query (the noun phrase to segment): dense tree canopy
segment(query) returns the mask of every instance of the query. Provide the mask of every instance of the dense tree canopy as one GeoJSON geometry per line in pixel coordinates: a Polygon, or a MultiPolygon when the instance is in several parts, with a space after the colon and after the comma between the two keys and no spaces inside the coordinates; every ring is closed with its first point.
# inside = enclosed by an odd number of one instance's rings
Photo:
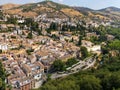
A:
{"type": "Polygon", "coordinates": [[[66,65],[68,67],[70,67],[74,64],[78,62],[75,58],[71,58],[67,60],[66,65]]]}
{"type": "Polygon", "coordinates": [[[61,71],[65,70],[65,64],[61,61],[63,60],[55,60],[51,67],[52,67],[53,71],[61,71]]]}
{"type": "Polygon", "coordinates": [[[17,18],[11,17],[9,19],[8,17],[7,23],[12,24],[17,24],[17,18]]]}
{"type": "Polygon", "coordinates": [[[81,54],[83,59],[87,57],[88,57],[88,53],[87,48],[82,46],[81,49],[81,54]]]}
{"type": "Polygon", "coordinates": [[[3,67],[2,63],[0,61],[0,90],[5,90],[6,86],[5,83],[5,79],[6,75],[5,70],[3,67]]]}
{"type": "Polygon", "coordinates": [[[85,75],[87,76],[82,76],[80,82],[79,81],[80,86],[80,90],[101,90],[100,80],[94,76],[92,75],[85,75]]]}
{"type": "Polygon", "coordinates": [[[120,50],[120,40],[113,40],[115,41],[111,41],[108,46],[113,50],[120,50]]]}

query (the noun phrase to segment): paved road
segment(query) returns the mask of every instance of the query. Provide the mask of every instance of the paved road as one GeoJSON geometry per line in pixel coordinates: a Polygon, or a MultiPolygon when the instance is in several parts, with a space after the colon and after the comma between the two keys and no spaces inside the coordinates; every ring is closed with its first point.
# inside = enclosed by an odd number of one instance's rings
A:
{"type": "Polygon", "coordinates": [[[51,75],[51,79],[54,79],[62,77],[67,76],[71,74],[73,74],[79,72],[81,70],[85,70],[91,68],[89,67],[93,67],[96,61],[97,60],[92,57],[90,57],[88,58],[84,61],[81,61],[69,68],[67,70],[71,71],[70,72],[66,72],[68,71],[61,73],[55,73],[51,75]]]}

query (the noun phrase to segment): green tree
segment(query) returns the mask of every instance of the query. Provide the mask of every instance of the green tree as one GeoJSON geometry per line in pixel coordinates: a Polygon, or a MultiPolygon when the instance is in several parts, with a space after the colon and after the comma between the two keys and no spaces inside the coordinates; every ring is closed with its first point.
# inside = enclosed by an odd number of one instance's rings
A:
{"type": "Polygon", "coordinates": [[[34,52],[34,49],[30,48],[31,49],[27,49],[26,52],[28,55],[31,55],[32,52],[34,52]]]}
{"type": "Polygon", "coordinates": [[[38,35],[42,35],[42,33],[40,29],[37,29],[38,35]]]}
{"type": "Polygon", "coordinates": [[[66,65],[68,67],[70,67],[74,64],[78,62],[75,58],[71,58],[67,60],[66,65]]]}
{"type": "Polygon", "coordinates": [[[83,59],[87,57],[88,57],[88,53],[87,48],[82,46],[81,48],[81,52],[82,58],[83,59]]]}
{"type": "Polygon", "coordinates": [[[58,24],[53,22],[50,24],[50,28],[48,29],[53,30],[57,30],[58,28],[58,24]]]}
{"type": "MultiPolygon", "coordinates": [[[[114,87],[115,90],[120,88],[120,77],[119,72],[114,72],[116,73],[112,73],[111,75],[104,76],[104,78],[103,78],[101,83],[103,88],[103,90],[113,90],[114,87]]],[[[108,72],[107,74],[109,74],[108,72]]]]}
{"type": "Polygon", "coordinates": [[[85,75],[87,76],[83,76],[80,81],[80,90],[101,90],[100,80],[92,75],[85,75]]]}
{"type": "Polygon", "coordinates": [[[80,88],[78,84],[77,86],[75,80],[63,80],[62,82],[58,84],[58,90],[80,90],[80,88]]]}
{"type": "Polygon", "coordinates": [[[1,62],[0,62],[0,84],[2,84],[0,85],[1,87],[0,87],[0,90],[5,90],[6,87],[6,85],[4,81],[5,81],[5,78],[6,78],[6,73],[5,73],[5,70],[1,62]],[[2,86],[1,85],[2,85],[2,86]]]}
{"type": "Polygon", "coordinates": [[[62,27],[62,31],[68,31],[68,29],[69,29],[67,25],[63,25],[62,27]]]}
{"type": "Polygon", "coordinates": [[[3,12],[0,11],[0,18],[2,21],[4,17],[3,12]]]}
{"type": "Polygon", "coordinates": [[[34,20],[30,18],[26,18],[25,21],[25,26],[26,24],[29,28],[31,26],[34,21],[32,21],[34,20]]]}
{"type": "Polygon", "coordinates": [[[30,31],[27,36],[27,38],[32,39],[33,38],[32,31],[30,31]]]}
{"type": "Polygon", "coordinates": [[[115,41],[111,41],[108,46],[113,50],[120,50],[120,40],[113,40],[115,41]]]}
{"type": "Polygon", "coordinates": [[[16,26],[17,22],[17,18],[15,18],[11,16],[11,17],[7,19],[7,23],[11,24],[15,24],[16,26]]]}
{"type": "Polygon", "coordinates": [[[86,28],[82,25],[80,25],[79,32],[80,30],[80,35],[84,36],[85,38],[85,32],[86,28]]]}
{"type": "Polygon", "coordinates": [[[65,64],[60,60],[55,60],[53,64],[52,65],[52,69],[55,71],[64,71],[65,69],[65,64]]]}
{"type": "Polygon", "coordinates": [[[0,88],[2,88],[2,79],[0,77],[0,88]]]}
{"type": "Polygon", "coordinates": [[[2,51],[0,48],[0,53],[1,55],[2,51]]]}
{"type": "Polygon", "coordinates": [[[77,45],[79,46],[83,43],[81,42],[83,37],[81,36],[79,36],[79,40],[77,45]]]}

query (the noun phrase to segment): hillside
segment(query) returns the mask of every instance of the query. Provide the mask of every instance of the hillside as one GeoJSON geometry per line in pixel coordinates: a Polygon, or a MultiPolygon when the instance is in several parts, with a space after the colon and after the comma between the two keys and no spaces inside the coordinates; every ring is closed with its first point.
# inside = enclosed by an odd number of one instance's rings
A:
{"type": "Polygon", "coordinates": [[[42,1],[44,2],[32,3],[22,5],[12,4],[7,4],[0,6],[1,9],[5,10],[5,13],[12,14],[16,14],[21,15],[25,17],[33,17],[31,18],[39,16],[41,14],[47,14],[47,17],[53,18],[57,17],[62,18],[72,18],[70,17],[80,19],[84,17],[89,19],[106,20],[110,20],[108,19],[115,20],[120,20],[120,9],[115,7],[110,7],[99,10],[95,10],[84,7],[71,7],[63,4],[55,3],[57,2],[47,1],[42,1]]]}
{"type": "Polygon", "coordinates": [[[0,8],[6,10],[4,9],[9,9],[21,6],[19,4],[15,4],[9,3],[7,4],[1,5],[0,8]]]}
{"type": "Polygon", "coordinates": [[[48,17],[57,17],[62,18],[71,17],[78,16],[82,16],[82,14],[76,10],[75,10],[70,7],[66,5],[60,4],[50,1],[42,1],[44,2],[35,3],[25,4],[17,7],[13,7],[8,10],[5,10],[5,13],[13,14],[17,14],[27,17],[35,17],[41,14],[47,14],[48,17]]]}
{"type": "Polygon", "coordinates": [[[83,7],[73,7],[74,9],[79,11],[80,12],[81,12],[86,16],[91,18],[98,17],[101,19],[109,19],[117,21],[120,20],[120,8],[112,7],[108,7],[103,9],[97,10],[95,10],[83,7]]]}
{"type": "Polygon", "coordinates": [[[89,8],[83,7],[73,7],[74,9],[82,13],[82,14],[90,19],[98,18],[100,20],[107,19],[111,19],[107,17],[103,14],[101,13],[100,13],[97,11],[89,8]]]}
{"type": "Polygon", "coordinates": [[[105,9],[98,10],[98,12],[112,19],[113,20],[120,20],[120,8],[113,7],[109,7],[107,8],[103,8],[105,9]]]}
{"type": "Polygon", "coordinates": [[[120,12],[120,8],[112,7],[108,7],[100,10],[99,11],[105,12],[109,12],[113,11],[116,12],[120,12]]]}
{"type": "Polygon", "coordinates": [[[79,11],[86,15],[88,15],[88,12],[94,11],[94,10],[89,8],[83,7],[73,7],[74,9],[79,11]]]}

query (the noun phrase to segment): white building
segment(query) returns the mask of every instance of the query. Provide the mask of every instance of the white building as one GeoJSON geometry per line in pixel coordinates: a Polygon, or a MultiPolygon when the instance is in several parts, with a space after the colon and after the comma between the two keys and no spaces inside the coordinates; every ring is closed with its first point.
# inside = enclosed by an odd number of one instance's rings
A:
{"type": "Polygon", "coordinates": [[[91,52],[99,54],[101,53],[101,46],[99,45],[95,45],[91,47],[86,47],[89,53],[90,52],[91,52]]]}
{"type": "Polygon", "coordinates": [[[6,44],[0,44],[0,48],[3,52],[4,51],[8,50],[8,45],[6,44]]]}
{"type": "Polygon", "coordinates": [[[18,23],[24,23],[26,21],[24,20],[17,20],[18,23]]]}
{"type": "Polygon", "coordinates": [[[91,50],[91,51],[95,52],[96,51],[101,51],[101,46],[100,45],[96,45],[92,47],[91,50]]]}

